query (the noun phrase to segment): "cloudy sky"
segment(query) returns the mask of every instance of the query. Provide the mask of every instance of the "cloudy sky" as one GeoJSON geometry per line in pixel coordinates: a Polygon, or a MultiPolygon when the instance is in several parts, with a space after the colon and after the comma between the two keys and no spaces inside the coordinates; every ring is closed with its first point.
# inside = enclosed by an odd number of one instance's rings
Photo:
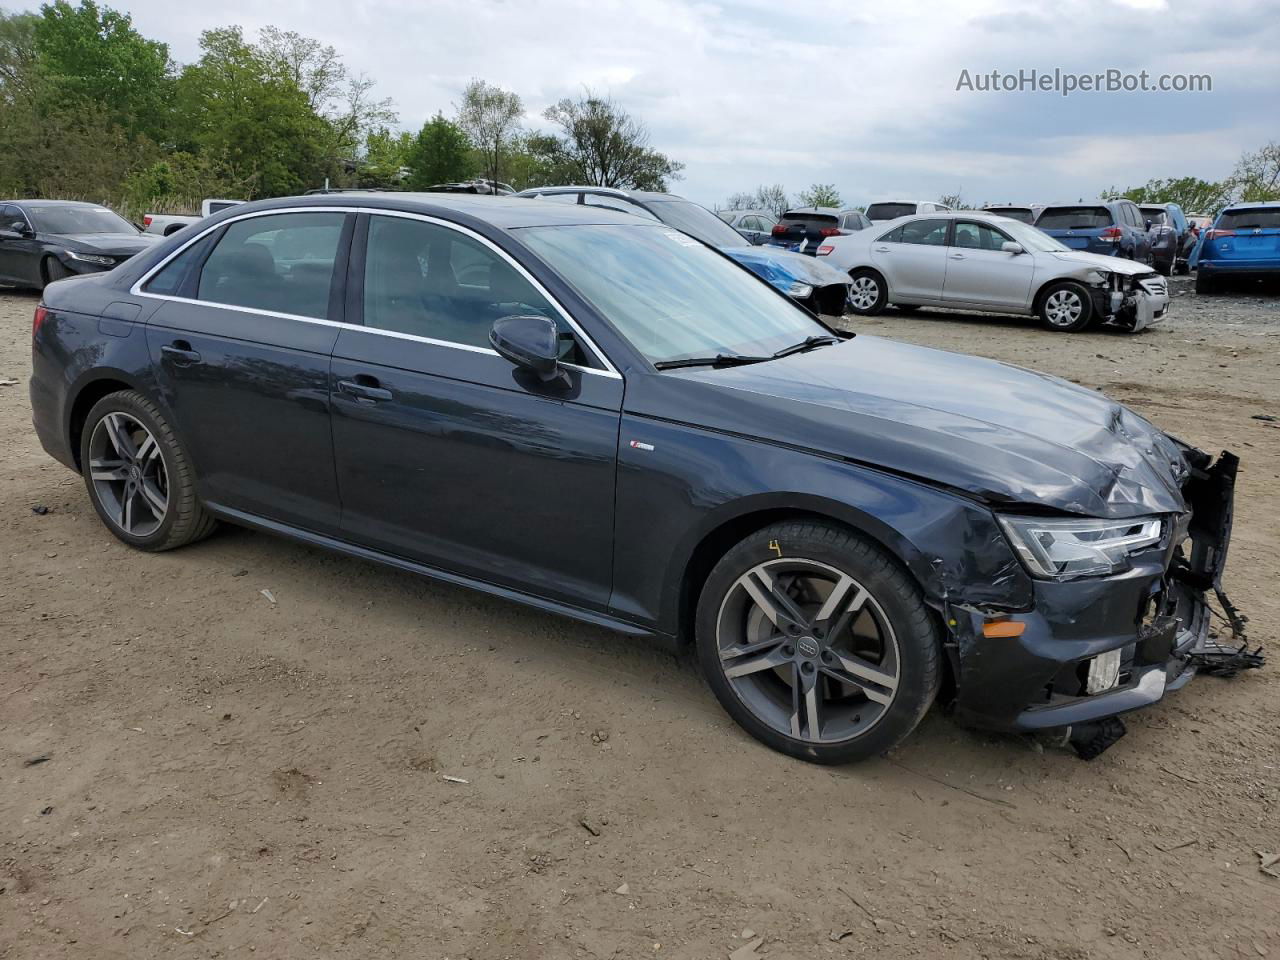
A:
{"type": "Polygon", "coordinates": [[[783,183],[792,193],[814,182],[834,182],[848,203],[890,198],[928,199],[959,192],[970,202],[1071,199],[1157,177],[1192,175],[1216,180],[1229,173],[1240,153],[1280,137],[1275,119],[1280,77],[1280,20],[1273,0],[973,0],[969,2],[728,0],[684,3],[668,0],[250,0],[196,4],[159,0],[106,0],[131,14],[142,33],[166,42],[180,63],[197,58],[199,31],[236,22],[249,33],[271,23],[336,45],[350,67],[376,78],[380,94],[394,98],[403,126],[415,128],[436,109],[450,114],[467,79],[478,76],[521,94],[531,128],[549,103],[587,87],[610,93],[649,126],[654,146],[687,164],[674,191],[709,205],[761,183],[783,183]],[[1032,70],[1208,73],[1214,89],[1198,93],[958,92],[961,73],[1032,70]]]}

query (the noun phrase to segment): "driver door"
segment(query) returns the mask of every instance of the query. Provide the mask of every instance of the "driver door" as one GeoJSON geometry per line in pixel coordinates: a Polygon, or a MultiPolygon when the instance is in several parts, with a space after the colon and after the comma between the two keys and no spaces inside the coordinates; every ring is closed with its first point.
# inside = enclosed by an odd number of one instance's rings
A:
{"type": "Polygon", "coordinates": [[[336,467],[344,532],[350,539],[400,557],[547,598],[605,610],[612,584],[614,483],[623,381],[594,355],[549,298],[513,260],[479,236],[439,222],[410,217],[362,214],[351,265],[347,319],[362,326],[342,328],[333,353],[330,385],[336,467]],[[494,320],[516,314],[548,316],[560,325],[565,376],[545,384],[496,355],[487,340],[494,320]]]}

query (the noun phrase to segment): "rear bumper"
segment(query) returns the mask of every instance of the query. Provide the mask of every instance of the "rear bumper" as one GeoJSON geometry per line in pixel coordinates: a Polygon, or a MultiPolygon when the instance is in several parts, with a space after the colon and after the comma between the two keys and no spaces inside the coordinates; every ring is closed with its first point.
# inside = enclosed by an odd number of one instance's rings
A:
{"type": "Polygon", "coordinates": [[[1280,260],[1273,257],[1256,259],[1257,260],[1233,259],[1228,261],[1213,259],[1206,259],[1201,256],[1196,267],[1202,274],[1217,276],[1239,275],[1270,276],[1280,277],[1280,260]]]}
{"type": "Polygon", "coordinates": [[[1193,512],[1178,517],[1165,547],[1139,559],[1130,570],[1113,577],[1062,582],[1036,581],[1034,609],[1010,618],[1024,624],[1024,632],[1017,638],[988,638],[982,634],[986,616],[974,611],[949,611],[958,657],[957,718],[973,726],[1006,731],[1031,731],[1078,725],[1149,706],[1190,681],[1200,664],[1233,649],[1215,639],[1206,594],[1217,587],[1230,535],[1236,458],[1225,453],[1212,468],[1200,470],[1185,489],[1193,512]],[[1098,656],[1118,651],[1119,666],[1113,681],[1089,693],[1091,670],[1101,666],[1098,656]]]}

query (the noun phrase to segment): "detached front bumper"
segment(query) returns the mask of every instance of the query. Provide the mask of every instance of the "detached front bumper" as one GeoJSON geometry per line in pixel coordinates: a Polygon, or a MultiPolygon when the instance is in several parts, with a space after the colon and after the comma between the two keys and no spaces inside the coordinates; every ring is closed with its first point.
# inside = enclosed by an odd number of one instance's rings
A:
{"type": "Polygon", "coordinates": [[[1129,570],[1116,576],[1065,581],[1036,581],[1034,609],[1007,618],[1022,625],[1019,637],[992,637],[983,633],[991,618],[974,611],[951,611],[952,631],[958,652],[957,717],[977,727],[1011,731],[1031,731],[1085,724],[1147,706],[1187,683],[1202,667],[1230,663],[1244,642],[1226,643],[1214,636],[1207,594],[1221,590],[1220,579],[1230,537],[1236,457],[1226,452],[1210,467],[1207,461],[1196,470],[1184,489],[1191,512],[1174,519],[1174,531],[1163,546],[1137,558],[1129,570]]]}
{"type": "Polygon", "coordinates": [[[1138,332],[1166,317],[1170,303],[1167,281],[1157,273],[1121,285],[1115,281],[1092,289],[1095,312],[1107,324],[1122,327],[1133,332],[1138,332]]]}

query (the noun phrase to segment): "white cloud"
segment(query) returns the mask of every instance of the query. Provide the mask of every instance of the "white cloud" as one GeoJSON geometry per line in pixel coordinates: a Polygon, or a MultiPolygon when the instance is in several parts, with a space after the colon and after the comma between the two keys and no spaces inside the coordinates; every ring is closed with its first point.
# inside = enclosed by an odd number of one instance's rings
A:
{"type": "Polygon", "coordinates": [[[415,127],[438,109],[449,114],[468,78],[479,76],[522,94],[532,123],[549,103],[587,87],[611,93],[650,126],[655,146],[688,164],[678,191],[707,204],[759,183],[781,182],[794,192],[815,181],[835,182],[851,201],[892,193],[929,197],[961,188],[970,199],[1075,196],[1156,176],[1226,174],[1241,151],[1260,145],[1259,122],[1280,79],[1277,19],[1263,2],[1219,0],[1209,9],[1193,0],[1088,0],[1035,4],[1022,0],[980,0],[958,5],[911,0],[854,4],[833,0],[788,4],[773,0],[542,0],[536,3],[495,0],[283,0],[269,5],[241,0],[201,6],[162,0],[116,0],[143,33],[168,42],[179,61],[195,59],[200,30],[239,22],[250,33],[269,23],[333,43],[352,67],[376,78],[381,94],[395,98],[405,127],[415,127]],[[1056,67],[1073,70],[1205,70],[1214,74],[1214,92],[1206,95],[1149,95],[1145,101],[1116,95],[982,94],[955,92],[959,72],[1056,67]]]}

